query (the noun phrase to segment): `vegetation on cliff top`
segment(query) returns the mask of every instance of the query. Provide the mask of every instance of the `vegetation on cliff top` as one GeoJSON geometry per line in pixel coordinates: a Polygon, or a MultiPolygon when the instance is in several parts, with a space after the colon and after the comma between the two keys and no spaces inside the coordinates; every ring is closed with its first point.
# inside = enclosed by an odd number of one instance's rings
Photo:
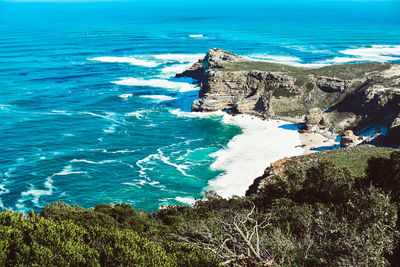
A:
{"type": "Polygon", "coordinates": [[[390,148],[382,147],[377,147],[370,145],[360,145],[354,147],[322,151],[321,152],[289,158],[291,159],[285,163],[287,168],[301,168],[310,167],[315,165],[319,162],[324,161],[329,161],[333,163],[339,167],[345,167],[349,169],[354,176],[358,176],[360,177],[365,175],[365,171],[368,165],[368,160],[373,157],[389,158],[392,152],[396,151],[398,150],[390,148]]]}
{"type": "MultiPolygon", "coordinates": [[[[235,197],[228,200],[209,192],[192,207],[182,206],[170,206],[155,213],[136,211],[128,204],[110,205],[101,204],[89,210],[59,202],[45,206],[40,214],[31,213],[26,217],[17,212],[3,211],[0,216],[0,265],[13,266],[31,265],[118,266],[282,266],[378,266],[399,266],[400,196],[400,152],[392,150],[389,156],[384,151],[384,157],[373,157],[368,160],[365,172],[351,172],[346,165],[352,169],[362,160],[353,160],[343,165],[339,160],[339,154],[318,153],[321,157],[318,163],[296,168],[287,168],[284,175],[278,175],[271,178],[274,182],[269,184],[260,193],[247,197],[235,197]]],[[[358,158],[364,159],[366,153],[358,158]]]]}
{"type": "Polygon", "coordinates": [[[328,66],[320,68],[312,68],[296,67],[288,65],[281,64],[269,62],[257,61],[244,61],[246,62],[225,63],[223,68],[218,70],[225,71],[250,71],[254,70],[265,71],[270,71],[289,72],[295,76],[307,76],[311,74],[318,76],[336,77],[336,78],[349,80],[354,79],[360,78],[364,78],[367,73],[377,72],[381,72],[390,68],[391,64],[369,62],[371,63],[362,63],[352,64],[336,65],[328,66]]]}

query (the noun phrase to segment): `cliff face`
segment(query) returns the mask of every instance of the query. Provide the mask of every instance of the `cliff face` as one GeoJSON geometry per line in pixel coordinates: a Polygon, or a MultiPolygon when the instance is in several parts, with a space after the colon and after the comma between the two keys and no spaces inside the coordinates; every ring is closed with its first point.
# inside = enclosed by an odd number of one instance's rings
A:
{"type": "MultiPolygon", "coordinates": [[[[209,111],[226,110],[233,113],[244,113],[258,116],[294,120],[305,120],[307,124],[339,131],[350,129],[354,130],[356,134],[371,129],[381,129],[381,133],[392,137],[392,130],[398,126],[393,127],[395,119],[399,117],[400,111],[400,65],[394,64],[368,63],[331,66],[318,69],[299,68],[273,63],[251,61],[223,50],[214,48],[210,50],[203,59],[193,65],[189,70],[177,75],[178,77],[187,76],[198,80],[201,86],[199,98],[192,105],[192,111],[209,111]],[[316,110],[320,110],[320,119],[310,115],[310,112],[316,114],[316,110]],[[314,120],[306,120],[312,117],[314,120]]],[[[385,138],[382,134],[376,142],[386,141],[385,145],[398,146],[400,145],[394,138],[385,138]]]]}

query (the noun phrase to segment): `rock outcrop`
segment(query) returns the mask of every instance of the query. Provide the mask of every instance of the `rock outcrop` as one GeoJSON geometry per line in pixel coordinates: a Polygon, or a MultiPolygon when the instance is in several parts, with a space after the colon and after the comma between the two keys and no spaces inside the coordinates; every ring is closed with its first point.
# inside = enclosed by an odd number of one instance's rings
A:
{"type": "Polygon", "coordinates": [[[341,135],[340,146],[343,147],[348,147],[355,146],[357,143],[358,139],[356,135],[355,136],[352,130],[346,130],[342,136],[341,135]]]}
{"type": "MultiPolygon", "coordinates": [[[[374,129],[388,129],[388,133],[396,132],[397,127],[391,127],[400,112],[400,66],[395,64],[370,63],[352,64],[332,66],[315,69],[298,68],[279,64],[252,61],[223,50],[215,48],[210,50],[203,59],[194,64],[191,68],[176,77],[188,76],[196,79],[201,87],[198,99],[192,105],[192,111],[211,111],[224,110],[234,114],[242,113],[271,118],[280,118],[292,120],[301,120],[306,122],[306,128],[321,127],[337,131],[352,130],[357,134],[374,129]]],[[[385,138],[386,142],[389,143],[396,138],[385,138]]],[[[399,146],[400,142],[388,145],[399,146]]],[[[382,136],[375,140],[383,140],[382,136]]]]}
{"type": "Polygon", "coordinates": [[[203,59],[199,59],[199,61],[194,64],[187,70],[182,73],[176,75],[177,78],[182,77],[190,77],[200,81],[200,80],[204,79],[205,73],[206,70],[211,69],[223,68],[223,64],[230,63],[244,62],[247,61],[245,58],[239,56],[224,50],[218,48],[214,48],[209,50],[203,59]]]}

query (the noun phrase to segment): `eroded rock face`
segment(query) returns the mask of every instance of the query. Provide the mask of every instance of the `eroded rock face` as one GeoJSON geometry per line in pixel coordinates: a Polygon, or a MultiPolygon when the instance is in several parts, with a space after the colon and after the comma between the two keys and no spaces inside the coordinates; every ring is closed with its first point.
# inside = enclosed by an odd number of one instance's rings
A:
{"type": "Polygon", "coordinates": [[[199,60],[199,61],[195,63],[187,70],[186,70],[183,72],[175,75],[175,77],[179,78],[182,77],[190,77],[196,80],[202,80],[204,76],[204,71],[202,63],[202,60],[199,60]]]}
{"type": "Polygon", "coordinates": [[[219,48],[214,48],[210,50],[209,50],[206,55],[202,62],[204,68],[207,69],[215,68],[219,68],[223,67],[223,64],[227,63],[231,63],[244,62],[249,60],[219,48]]]}
{"type": "Polygon", "coordinates": [[[249,60],[219,48],[214,48],[209,50],[206,54],[204,58],[195,63],[187,70],[181,73],[176,74],[176,78],[183,77],[190,77],[195,79],[199,81],[203,80],[205,77],[205,72],[210,69],[217,68],[222,68],[223,64],[230,63],[245,62],[249,60]]]}
{"type": "Polygon", "coordinates": [[[328,77],[318,77],[316,80],[316,84],[318,88],[319,88],[323,91],[328,93],[337,92],[343,92],[347,90],[349,86],[349,82],[347,81],[336,78],[328,77]]]}
{"type": "Polygon", "coordinates": [[[277,161],[273,163],[265,170],[263,175],[255,179],[253,183],[246,192],[247,197],[248,196],[254,194],[259,193],[261,189],[265,187],[267,184],[271,182],[272,181],[268,179],[266,179],[275,175],[283,175],[287,168],[286,164],[290,161],[294,159],[292,158],[284,158],[282,159],[277,161]]]}
{"type": "Polygon", "coordinates": [[[278,89],[281,94],[293,95],[294,96],[299,93],[299,88],[295,86],[293,78],[283,74],[263,71],[239,71],[229,72],[209,70],[206,73],[206,79],[202,82],[202,86],[200,92],[200,98],[193,103],[192,111],[207,111],[228,110],[234,113],[241,113],[252,114],[262,116],[274,116],[274,108],[270,100],[274,97],[273,95],[278,89]]]}

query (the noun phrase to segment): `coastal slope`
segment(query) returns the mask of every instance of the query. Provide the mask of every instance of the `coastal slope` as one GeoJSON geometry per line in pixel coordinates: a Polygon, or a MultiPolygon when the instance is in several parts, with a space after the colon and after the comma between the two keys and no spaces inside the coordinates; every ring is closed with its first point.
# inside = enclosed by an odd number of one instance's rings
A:
{"type": "Polygon", "coordinates": [[[196,79],[200,85],[199,99],[195,100],[192,106],[192,111],[212,111],[223,110],[236,114],[248,114],[268,118],[273,118],[306,123],[304,130],[309,131],[314,129],[323,130],[332,130],[338,133],[351,129],[358,135],[363,135],[371,137],[369,141],[375,144],[396,147],[400,146],[399,130],[400,122],[400,65],[385,63],[364,63],[329,66],[316,69],[302,68],[273,63],[254,61],[217,48],[208,51],[204,58],[195,63],[191,68],[176,76],[179,77],[190,77],[196,79]]]}

